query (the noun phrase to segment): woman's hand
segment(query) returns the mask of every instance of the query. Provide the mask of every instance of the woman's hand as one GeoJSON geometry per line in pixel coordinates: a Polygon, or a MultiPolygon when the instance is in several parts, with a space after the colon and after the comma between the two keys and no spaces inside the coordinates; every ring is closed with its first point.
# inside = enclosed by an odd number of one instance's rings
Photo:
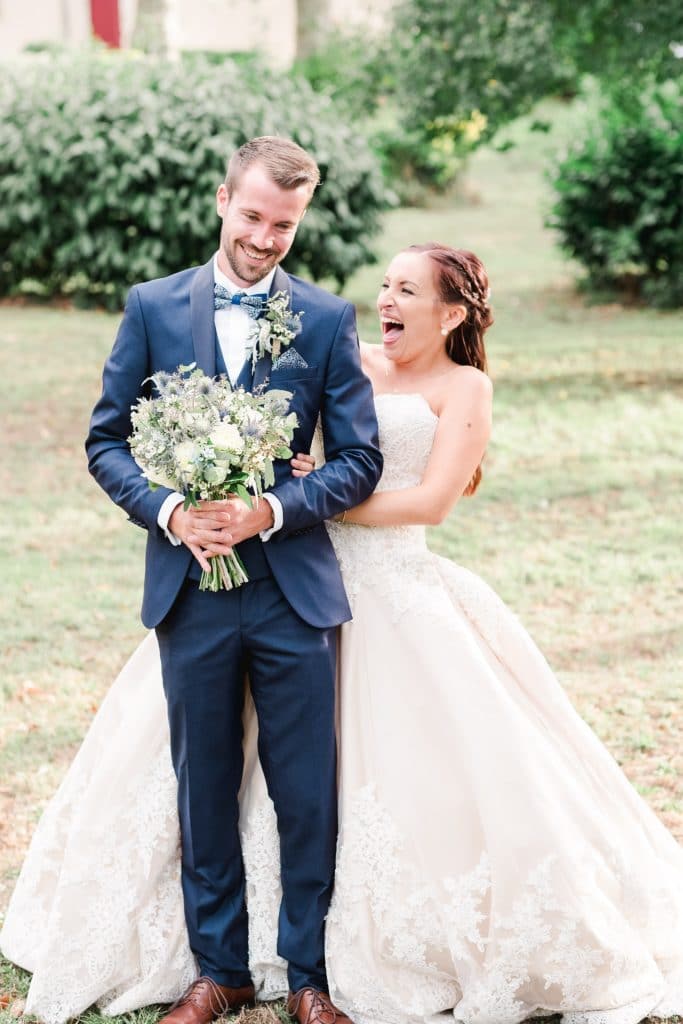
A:
{"type": "Polygon", "coordinates": [[[289,461],[292,468],[292,475],[295,477],[305,477],[315,469],[315,460],[313,456],[306,453],[298,453],[289,461]]]}

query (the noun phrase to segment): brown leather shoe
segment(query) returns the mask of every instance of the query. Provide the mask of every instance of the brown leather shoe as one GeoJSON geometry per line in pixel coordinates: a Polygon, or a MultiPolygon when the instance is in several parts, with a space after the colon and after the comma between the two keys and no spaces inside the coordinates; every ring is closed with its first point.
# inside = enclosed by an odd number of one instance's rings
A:
{"type": "Polygon", "coordinates": [[[286,1005],[288,1014],[293,1017],[301,1024],[352,1024],[349,1017],[334,1006],[328,994],[310,987],[305,987],[294,993],[289,993],[286,1005]]]}
{"type": "Polygon", "coordinates": [[[210,978],[203,975],[197,979],[171,1008],[168,1014],[161,1019],[157,1024],[206,1024],[227,1013],[254,1001],[255,991],[253,985],[236,988],[220,985],[210,978]]]}

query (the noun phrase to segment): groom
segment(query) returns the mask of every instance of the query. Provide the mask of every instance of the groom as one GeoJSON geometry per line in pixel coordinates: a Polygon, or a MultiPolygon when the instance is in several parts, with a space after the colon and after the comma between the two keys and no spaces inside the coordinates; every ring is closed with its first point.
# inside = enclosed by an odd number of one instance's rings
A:
{"type": "Polygon", "coordinates": [[[303,1024],[326,1024],[346,1018],[328,1000],[324,958],[324,921],[332,891],[337,822],[334,699],[337,626],[351,617],[338,566],[322,521],[366,499],[378,481],[382,466],[370,385],[361,369],[352,305],[279,269],[320,179],[316,162],[295,143],[275,136],[248,141],[233,155],[215,200],[222,223],[219,250],[206,265],[132,287],[111,356],[104,367],[102,395],[94,410],[86,445],[91,473],[132,522],[148,530],[142,619],[157,631],[168,710],[182,840],[182,885],[190,944],[201,974],[164,1020],[170,1024],[203,1024],[254,999],[249,967],[245,881],[238,831],[238,792],[243,768],[241,720],[245,674],[249,679],[259,721],[259,754],[278,819],[281,851],[282,897],[277,952],[288,961],[289,1011],[303,1024]],[[298,423],[292,447],[307,452],[320,416],[327,462],[313,474],[295,479],[285,461],[276,464],[274,488],[253,510],[237,498],[184,511],[181,496],[163,488],[151,491],[130,453],[131,405],[150,392],[149,375],[195,362],[208,376],[227,372],[234,386],[291,390],[298,423]],[[301,332],[274,364],[267,353],[252,366],[250,339],[253,310],[242,294],[270,296],[285,291],[293,313],[303,312],[301,332]],[[250,581],[233,591],[200,592],[197,582],[209,559],[236,546],[250,581]]]}

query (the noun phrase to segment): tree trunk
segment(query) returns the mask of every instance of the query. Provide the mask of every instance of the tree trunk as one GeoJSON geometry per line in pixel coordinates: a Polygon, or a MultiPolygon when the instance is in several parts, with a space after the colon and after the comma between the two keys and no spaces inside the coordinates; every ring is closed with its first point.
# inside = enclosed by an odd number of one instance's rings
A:
{"type": "Polygon", "coordinates": [[[147,52],[167,57],[176,55],[176,47],[172,35],[171,26],[176,4],[174,0],[138,0],[137,15],[131,43],[132,47],[147,52]]]}
{"type": "Polygon", "coordinates": [[[321,46],[332,26],[331,15],[331,0],[297,0],[297,47],[296,54],[297,58],[304,58],[308,56],[321,46]]]}

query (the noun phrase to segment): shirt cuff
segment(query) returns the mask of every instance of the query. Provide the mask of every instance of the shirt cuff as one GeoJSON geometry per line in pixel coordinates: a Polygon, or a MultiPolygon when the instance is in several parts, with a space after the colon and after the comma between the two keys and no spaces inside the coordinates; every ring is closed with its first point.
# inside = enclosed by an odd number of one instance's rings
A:
{"type": "Polygon", "coordinates": [[[263,542],[267,542],[271,538],[273,534],[281,529],[283,524],[283,509],[280,500],[273,494],[266,493],[262,497],[272,506],[274,521],[272,527],[260,533],[260,537],[263,542]]]}
{"type": "Polygon", "coordinates": [[[179,546],[182,542],[169,530],[168,525],[173,510],[180,504],[184,503],[184,496],[178,493],[172,493],[167,496],[158,512],[157,521],[158,525],[172,545],[179,546]]]}

